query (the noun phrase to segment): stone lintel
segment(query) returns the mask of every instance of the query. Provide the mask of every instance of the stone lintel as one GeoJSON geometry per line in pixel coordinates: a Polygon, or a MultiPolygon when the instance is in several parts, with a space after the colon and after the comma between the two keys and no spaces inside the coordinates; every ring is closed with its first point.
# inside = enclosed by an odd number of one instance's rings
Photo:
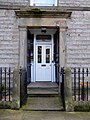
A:
{"type": "MultiPolygon", "coordinates": [[[[19,25],[18,28],[21,29],[42,29],[40,28],[44,27],[48,29],[56,29],[54,28],[58,29],[59,27],[60,26],[31,26],[23,25],[19,25]]],[[[66,27],[60,27],[62,28],[68,28],[66,27]]]]}
{"type": "Polygon", "coordinates": [[[24,29],[26,32],[26,29],[42,29],[40,28],[44,27],[48,29],[60,29],[60,31],[65,31],[69,28],[66,26],[67,27],[63,26],[18,26],[19,30],[23,31],[24,29]]]}
{"type": "Polygon", "coordinates": [[[25,10],[16,10],[15,12],[17,17],[20,18],[70,18],[72,12],[68,12],[56,11],[52,11],[54,10],[50,11],[51,10],[45,11],[40,11],[42,10],[35,8],[37,9],[25,10]]]}

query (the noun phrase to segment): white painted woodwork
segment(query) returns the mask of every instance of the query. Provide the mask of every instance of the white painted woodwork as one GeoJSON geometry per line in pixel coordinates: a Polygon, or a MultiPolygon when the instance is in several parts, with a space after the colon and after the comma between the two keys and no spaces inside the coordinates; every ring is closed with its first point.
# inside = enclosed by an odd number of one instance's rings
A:
{"type": "Polygon", "coordinates": [[[52,62],[51,55],[52,57],[51,53],[51,49],[52,51],[51,46],[52,45],[42,45],[38,44],[40,45],[36,45],[36,81],[51,81],[51,73],[52,65],[51,67],[52,62]],[[40,54],[41,60],[39,64],[38,58],[39,60],[38,55],[38,50],[40,46],[41,48],[41,56],[40,54]],[[50,54],[47,56],[49,56],[49,60],[47,64],[46,57],[46,50],[49,50],[50,54]]]}
{"type": "Polygon", "coordinates": [[[54,52],[53,43],[54,45],[53,40],[53,36],[50,32],[51,38],[51,39],[49,42],[48,40],[44,41],[40,41],[36,40],[37,31],[34,35],[34,60],[32,64],[31,62],[31,82],[42,81],[48,81],[55,82],[55,65],[53,61],[52,63],[53,59],[53,50],[54,52]],[[38,63],[38,49],[39,45],[42,49],[41,59],[42,57],[42,59],[40,63],[38,63]],[[49,63],[47,60],[46,62],[46,56],[47,56],[49,55],[50,59],[49,63]],[[50,50],[49,54],[47,54],[46,53],[47,48],[49,50],[50,50]]]}

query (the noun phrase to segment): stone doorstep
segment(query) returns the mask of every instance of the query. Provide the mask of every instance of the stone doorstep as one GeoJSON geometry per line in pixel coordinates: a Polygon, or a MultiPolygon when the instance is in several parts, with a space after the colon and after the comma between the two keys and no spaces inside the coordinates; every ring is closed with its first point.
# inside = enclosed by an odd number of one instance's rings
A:
{"type": "Polygon", "coordinates": [[[36,83],[31,83],[26,87],[29,88],[57,88],[58,87],[57,83],[47,82],[34,82],[36,83]]]}
{"type": "Polygon", "coordinates": [[[29,96],[51,96],[49,95],[54,96],[56,95],[57,97],[58,93],[58,87],[57,83],[47,82],[37,82],[35,83],[31,83],[28,85],[27,92],[29,96]]]}
{"type": "Polygon", "coordinates": [[[61,101],[60,98],[58,91],[58,85],[56,83],[48,82],[35,82],[37,83],[32,83],[28,85],[27,92],[28,92],[28,96],[26,104],[22,107],[22,110],[31,111],[48,111],[46,110],[51,111],[59,111],[63,110],[63,106],[61,101]]]}
{"type": "Polygon", "coordinates": [[[52,88],[54,89],[50,88],[46,89],[48,88],[30,88],[32,89],[28,89],[27,92],[29,96],[58,96],[59,95],[58,90],[58,88],[52,88]]]}
{"type": "Polygon", "coordinates": [[[30,89],[43,89],[41,90],[46,89],[57,89],[59,88],[55,86],[53,87],[54,86],[48,87],[50,86],[45,87],[47,86],[43,87],[45,86],[33,87],[27,86],[28,91],[30,89]]]}
{"type": "Polygon", "coordinates": [[[39,90],[44,91],[58,91],[58,87],[54,88],[56,87],[36,87],[30,88],[31,87],[27,88],[27,90],[32,91],[41,91],[39,90]]]}
{"type": "Polygon", "coordinates": [[[34,89],[30,88],[32,89],[27,89],[28,92],[35,93],[54,93],[52,92],[57,93],[58,92],[58,88],[54,89],[48,88],[49,89],[45,88],[38,88],[34,89]]]}
{"type": "Polygon", "coordinates": [[[56,97],[60,95],[56,94],[28,94],[28,97],[39,97],[37,96],[42,97],[56,97]]]}
{"type": "Polygon", "coordinates": [[[27,94],[28,92],[28,96],[44,96],[42,97],[49,96],[58,96],[59,95],[58,90],[51,90],[47,89],[49,90],[45,89],[41,90],[43,89],[37,89],[31,90],[33,89],[29,90],[28,90],[27,94]]]}
{"type": "Polygon", "coordinates": [[[54,111],[58,111],[63,110],[63,106],[60,100],[59,101],[59,97],[30,97],[27,99],[27,103],[22,107],[22,110],[31,111],[29,110],[34,111],[48,111],[46,110],[54,111]]]}

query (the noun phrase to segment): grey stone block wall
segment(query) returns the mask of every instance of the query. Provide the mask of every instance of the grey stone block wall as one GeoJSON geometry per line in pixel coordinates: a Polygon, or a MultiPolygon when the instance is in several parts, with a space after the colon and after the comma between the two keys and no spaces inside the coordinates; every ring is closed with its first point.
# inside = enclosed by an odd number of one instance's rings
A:
{"type": "MultiPolygon", "coordinates": [[[[67,19],[67,24],[68,28],[66,34],[66,43],[67,49],[66,47],[67,53],[67,67],[90,67],[90,11],[73,11],[71,17],[71,19],[67,19]]],[[[15,66],[17,67],[19,63],[19,32],[18,25],[20,25],[20,24],[17,18],[16,18],[14,10],[2,10],[1,8],[0,13],[0,66],[4,67],[6,66],[15,67],[15,66]]],[[[77,6],[84,6],[82,5],[89,6],[90,4],[90,0],[60,0],[60,6],[76,6],[76,2],[77,4],[77,6]]],[[[29,1],[30,0],[0,0],[0,6],[2,2],[4,5],[8,3],[13,4],[15,3],[17,5],[28,5],[29,1]]],[[[26,23],[26,21],[23,22],[26,23]]]]}
{"type": "MultiPolygon", "coordinates": [[[[67,20],[67,24],[68,28],[66,33],[67,37],[66,35],[67,54],[67,67],[90,67],[90,11],[73,11],[70,19],[67,20]]],[[[4,66],[17,67],[19,63],[19,33],[18,26],[19,24],[17,19],[13,10],[0,10],[0,66],[4,66]]]]}
{"type": "Polygon", "coordinates": [[[21,6],[19,5],[28,6],[30,1],[31,0],[0,0],[0,5],[18,5],[21,6]]]}
{"type": "MultiPolygon", "coordinates": [[[[83,7],[89,6],[90,8],[90,0],[59,0],[59,6],[85,6],[83,7]]],[[[30,5],[30,0],[0,0],[0,5],[18,5],[21,6],[19,5],[28,6],[30,5]]]]}
{"type": "Polygon", "coordinates": [[[68,29],[67,31],[67,35],[66,39],[67,38],[66,42],[67,46],[67,66],[70,67],[90,67],[90,11],[73,11],[72,14],[71,19],[68,19],[67,22],[68,29]]]}
{"type": "Polygon", "coordinates": [[[86,7],[90,7],[90,0],[59,0],[59,6],[79,6],[86,7]]]}
{"type": "Polygon", "coordinates": [[[17,66],[16,67],[18,66],[19,56],[19,34],[18,27],[17,23],[18,24],[17,20],[15,16],[15,14],[13,10],[0,10],[0,68],[1,66],[3,67],[7,66],[8,67],[13,67],[17,66]]]}

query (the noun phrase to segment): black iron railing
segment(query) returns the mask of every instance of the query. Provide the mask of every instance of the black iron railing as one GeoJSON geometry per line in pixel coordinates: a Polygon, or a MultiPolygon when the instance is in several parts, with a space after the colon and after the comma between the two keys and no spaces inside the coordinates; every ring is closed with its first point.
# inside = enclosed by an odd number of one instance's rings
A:
{"type": "MultiPolygon", "coordinates": [[[[74,101],[89,101],[90,99],[90,73],[89,68],[71,68],[71,72],[72,82],[71,80],[72,84],[72,96],[74,101]]],[[[63,100],[64,98],[64,86],[65,88],[64,83],[65,76],[64,78],[65,72],[64,68],[61,68],[61,77],[62,81],[61,86],[61,92],[63,100]]]]}
{"type": "Polygon", "coordinates": [[[72,84],[73,88],[72,86],[73,92],[73,98],[75,101],[79,100],[77,101],[83,100],[81,101],[88,100],[86,101],[90,100],[90,79],[89,75],[90,77],[89,68],[72,68],[72,79],[73,77],[72,81],[73,79],[72,84]]]}
{"type": "Polygon", "coordinates": [[[12,101],[12,84],[13,80],[12,82],[13,75],[13,71],[12,73],[11,68],[3,67],[5,68],[0,67],[0,101],[12,101]]]}

